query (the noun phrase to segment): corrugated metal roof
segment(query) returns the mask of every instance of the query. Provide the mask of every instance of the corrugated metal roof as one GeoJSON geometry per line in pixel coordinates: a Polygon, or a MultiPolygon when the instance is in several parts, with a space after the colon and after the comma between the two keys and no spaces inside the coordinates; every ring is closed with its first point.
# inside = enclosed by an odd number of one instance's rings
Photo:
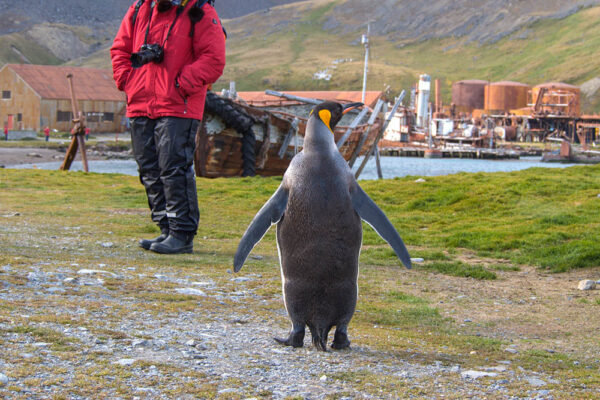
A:
{"type": "Polygon", "coordinates": [[[70,94],[68,82],[66,77],[69,73],[73,74],[73,82],[77,100],[108,101],[125,101],[125,94],[121,92],[117,89],[113,79],[112,71],[99,69],[64,66],[55,66],[20,64],[8,64],[6,67],[10,68],[16,73],[43,99],[70,99],[70,94]]]}
{"type": "MultiPolygon", "coordinates": [[[[326,101],[334,101],[343,103],[350,102],[360,102],[362,98],[362,91],[286,91],[284,93],[300,97],[311,98],[326,101]]],[[[250,105],[260,107],[289,105],[300,104],[296,101],[288,100],[276,96],[268,95],[263,92],[257,91],[249,92],[238,92],[238,97],[244,100],[250,105]]],[[[382,97],[383,91],[367,91],[365,94],[365,104],[372,109],[376,104],[378,99],[382,97]]]]}

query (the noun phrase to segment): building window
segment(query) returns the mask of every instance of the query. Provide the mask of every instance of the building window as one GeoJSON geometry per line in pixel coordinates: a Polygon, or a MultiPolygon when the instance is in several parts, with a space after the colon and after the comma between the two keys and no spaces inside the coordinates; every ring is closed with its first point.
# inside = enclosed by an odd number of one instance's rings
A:
{"type": "Polygon", "coordinates": [[[103,122],[113,122],[114,120],[114,113],[108,113],[108,112],[103,114],[103,122]]]}
{"type": "Polygon", "coordinates": [[[3,90],[2,93],[2,99],[10,99],[11,97],[11,91],[9,90],[3,90]]]}
{"type": "Polygon", "coordinates": [[[86,112],[85,114],[86,118],[86,122],[90,122],[95,123],[100,122],[102,113],[90,112],[86,112]]]}
{"type": "Polygon", "coordinates": [[[18,113],[17,116],[17,122],[22,122],[22,113],[18,113]]]}
{"type": "Polygon", "coordinates": [[[72,120],[72,113],[69,111],[57,111],[57,119],[56,117],[57,122],[71,122],[72,120]]]}

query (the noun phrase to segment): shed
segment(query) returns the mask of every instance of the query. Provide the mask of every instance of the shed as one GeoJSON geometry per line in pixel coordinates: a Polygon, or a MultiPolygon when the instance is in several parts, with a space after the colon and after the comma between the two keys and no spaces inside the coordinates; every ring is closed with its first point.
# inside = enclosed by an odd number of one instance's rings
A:
{"type": "Polygon", "coordinates": [[[67,74],[72,74],[75,91],[79,109],[86,117],[86,124],[92,132],[124,132],[126,128],[125,110],[126,106],[125,94],[117,90],[111,70],[62,66],[56,66],[21,64],[6,64],[0,70],[0,124],[14,131],[40,131],[46,126],[61,131],[71,131],[73,118],[67,74]]]}

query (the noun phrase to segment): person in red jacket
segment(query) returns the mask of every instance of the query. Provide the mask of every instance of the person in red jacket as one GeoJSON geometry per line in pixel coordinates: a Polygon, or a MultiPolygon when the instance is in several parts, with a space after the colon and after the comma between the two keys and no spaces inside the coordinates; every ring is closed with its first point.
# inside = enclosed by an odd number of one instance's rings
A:
{"type": "Polygon", "coordinates": [[[141,181],[145,187],[152,219],[161,228],[161,235],[153,239],[140,241],[140,247],[164,254],[193,252],[193,239],[197,231],[199,216],[195,177],[192,166],[195,147],[195,134],[203,115],[207,87],[222,75],[225,64],[225,35],[218,16],[209,0],[136,0],[125,15],[111,49],[114,78],[118,88],[127,94],[127,115],[130,119],[132,146],[141,181]]]}
{"type": "Polygon", "coordinates": [[[45,136],[45,141],[48,142],[49,140],[50,132],[50,128],[47,126],[46,126],[43,131],[43,132],[45,136]]]}

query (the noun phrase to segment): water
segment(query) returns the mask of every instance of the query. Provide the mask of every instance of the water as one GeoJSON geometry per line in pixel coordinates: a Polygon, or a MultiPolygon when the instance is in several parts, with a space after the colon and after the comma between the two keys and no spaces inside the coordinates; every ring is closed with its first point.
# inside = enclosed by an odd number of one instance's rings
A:
{"type": "MultiPolygon", "coordinates": [[[[558,168],[563,168],[575,165],[576,164],[548,163],[541,163],[538,157],[524,157],[519,160],[491,160],[469,159],[430,159],[411,157],[382,157],[381,161],[384,178],[402,177],[407,175],[426,176],[447,175],[462,172],[505,172],[521,170],[533,167],[558,168]]],[[[99,161],[89,161],[89,172],[104,173],[117,173],[138,176],[137,166],[134,160],[103,160],[99,161]]],[[[35,168],[57,170],[62,162],[49,162],[47,163],[25,164],[11,166],[7,168],[28,169],[35,168]]],[[[377,179],[375,160],[372,156],[359,179],[377,179]]],[[[74,171],[82,171],[82,162],[75,161],[70,168],[74,171]]],[[[362,161],[362,157],[356,161],[354,169],[355,171],[362,161]]]]}

